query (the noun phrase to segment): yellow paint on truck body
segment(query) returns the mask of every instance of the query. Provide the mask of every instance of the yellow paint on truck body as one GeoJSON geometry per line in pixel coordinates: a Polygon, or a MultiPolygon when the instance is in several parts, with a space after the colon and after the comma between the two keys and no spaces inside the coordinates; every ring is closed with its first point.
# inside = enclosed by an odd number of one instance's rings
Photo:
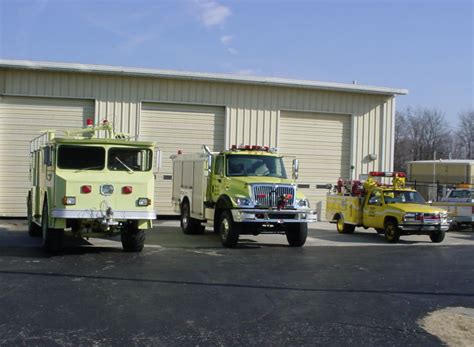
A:
{"type": "Polygon", "coordinates": [[[360,197],[338,194],[328,194],[327,199],[327,205],[326,218],[330,221],[335,221],[341,218],[344,218],[344,223],[369,228],[383,229],[388,220],[396,221],[398,228],[406,233],[422,233],[430,231],[435,227],[442,230],[446,230],[450,227],[447,218],[447,212],[443,209],[430,206],[418,200],[411,202],[409,200],[399,201],[395,199],[400,196],[404,196],[418,198],[418,194],[415,190],[407,188],[380,187],[376,187],[367,191],[364,197],[360,197]]]}

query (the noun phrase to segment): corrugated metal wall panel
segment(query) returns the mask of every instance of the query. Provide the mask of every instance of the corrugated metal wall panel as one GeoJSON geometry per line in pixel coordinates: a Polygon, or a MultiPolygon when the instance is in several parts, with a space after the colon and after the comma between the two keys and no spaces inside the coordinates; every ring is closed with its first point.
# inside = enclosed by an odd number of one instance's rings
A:
{"type": "Polygon", "coordinates": [[[200,151],[204,143],[213,151],[220,151],[224,149],[225,108],[208,106],[192,105],[143,103],[140,129],[141,139],[156,141],[162,153],[162,168],[157,176],[155,190],[155,208],[159,214],[173,214],[171,203],[172,181],[164,178],[172,174],[172,163],[170,156],[180,149],[185,153],[194,153],[200,151]]]}
{"type": "Polygon", "coordinates": [[[48,129],[62,129],[79,128],[85,125],[85,119],[94,116],[94,102],[90,100],[81,100],[2,96],[0,102],[0,191],[0,216],[26,216],[26,200],[27,192],[30,186],[29,177],[29,148],[30,140],[39,135],[41,131],[48,129]]]}
{"type": "Polygon", "coordinates": [[[288,158],[284,161],[289,171],[291,167],[291,157],[297,157],[300,161],[300,167],[298,185],[309,185],[309,188],[298,188],[309,198],[312,208],[317,210],[322,219],[325,215],[325,198],[327,193],[327,189],[316,189],[316,184],[336,183],[337,178],[350,179],[351,115],[325,114],[282,111],[280,118],[280,141],[281,153],[288,158]]]}
{"type": "Polygon", "coordinates": [[[266,86],[248,86],[229,83],[130,77],[105,75],[0,69],[0,92],[2,87],[2,78],[4,87],[3,93],[9,95],[42,96],[97,99],[96,113],[98,119],[107,118],[114,123],[116,131],[137,135],[140,121],[140,104],[145,101],[156,102],[171,102],[179,104],[190,104],[213,105],[227,108],[227,116],[225,146],[244,143],[277,146],[279,141],[278,131],[280,110],[289,110],[324,113],[341,113],[354,115],[352,131],[353,146],[351,164],[355,166],[353,178],[372,169],[389,170],[393,164],[391,156],[393,152],[392,138],[391,134],[393,127],[394,98],[389,96],[337,92],[266,86]],[[374,161],[367,161],[367,154],[377,154],[378,159],[374,161]]]}

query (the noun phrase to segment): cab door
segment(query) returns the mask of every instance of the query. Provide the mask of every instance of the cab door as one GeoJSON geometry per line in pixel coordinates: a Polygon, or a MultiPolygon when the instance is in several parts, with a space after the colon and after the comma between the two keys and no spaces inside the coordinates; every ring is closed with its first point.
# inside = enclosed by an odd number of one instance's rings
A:
{"type": "Polygon", "coordinates": [[[223,191],[223,187],[225,186],[225,155],[221,154],[217,156],[212,169],[211,192],[211,197],[213,202],[216,202],[219,197],[223,191]]]}
{"type": "Polygon", "coordinates": [[[385,209],[382,196],[382,191],[379,189],[374,189],[369,196],[364,206],[363,213],[363,222],[364,226],[368,227],[379,228],[383,228],[384,212],[385,209]]]}

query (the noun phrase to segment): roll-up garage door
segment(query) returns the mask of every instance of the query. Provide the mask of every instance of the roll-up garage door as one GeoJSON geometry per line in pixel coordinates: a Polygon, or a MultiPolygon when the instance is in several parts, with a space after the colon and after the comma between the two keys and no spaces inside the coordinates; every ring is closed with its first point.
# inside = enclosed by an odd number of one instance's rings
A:
{"type": "Polygon", "coordinates": [[[30,186],[29,175],[29,142],[46,129],[59,129],[80,128],[84,126],[86,118],[94,118],[94,100],[86,100],[46,98],[0,96],[0,212],[0,216],[26,216],[26,202],[27,192],[30,186]]]}
{"type": "Polygon", "coordinates": [[[327,189],[316,188],[316,185],[322,185],[328,183],[335,184],[339,177],[350,179],[350,155],[351,133],[351,116],[330,114],[293,112],[282,111],[280,116],[279,147],[281,154],[288,156],[286,163],[288,170],[291,171],[291,161],[292,157],[298,158],[300,162],[299,178],[297,182],[299,188],[309,199],[312,208],[320,214],[321,219],[325,219],[325,198],[327,193],[327,189]]]}
{"type": "Polygon", "coordinates": [[[171,203],[172,181],[172,163],[170,156],[180,149],[185,153],[194,153],[200,151],[203,144],[207,145],[212,151],[220,151],[224,149],[225,133],[225,108],[195,105],[143,103],[142,107],[140,127],[140,139],[155,141],[162,152],[162,167],[157,177],[155,188],[155,207],[159,215],[169,215],[174,214],[171,203]]]}

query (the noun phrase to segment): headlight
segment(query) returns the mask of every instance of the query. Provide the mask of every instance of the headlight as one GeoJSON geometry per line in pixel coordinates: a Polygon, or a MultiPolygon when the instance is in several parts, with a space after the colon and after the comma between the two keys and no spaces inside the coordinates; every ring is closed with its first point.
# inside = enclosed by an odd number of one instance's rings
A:
{"type": "Polygon", "coordinates": [[[76,198],[71,196],[64,196],[62,200],[63,205],[75,205],[76,203],[76,198]]]}
{"type": "Polygon", "coordinates": [[[236,202],[239,207],[249,207],[253,206],[253,203],[251,199],[247,198],[238,198],[237,197],[236,202]]]}
{"type": "Polygon", "coordinates": [[[297,200],[296,205],[297,207],[302,208],[309,208],[310,206],[309,201],[306,199],[299,199],[301,200],[297,200]]]}
{"type": "Polygon", "coordinates": [[[139,198],[137,201],[138,206],[147,206],[151,205],[151,199],[145,198],[139,198]]]}
{"type": "Polygon", "coordinates": [[[416,220],[416,214],[414,213],[405,213],[403,217],[403,220],[406,221],[412,221],[416,220]]]}

